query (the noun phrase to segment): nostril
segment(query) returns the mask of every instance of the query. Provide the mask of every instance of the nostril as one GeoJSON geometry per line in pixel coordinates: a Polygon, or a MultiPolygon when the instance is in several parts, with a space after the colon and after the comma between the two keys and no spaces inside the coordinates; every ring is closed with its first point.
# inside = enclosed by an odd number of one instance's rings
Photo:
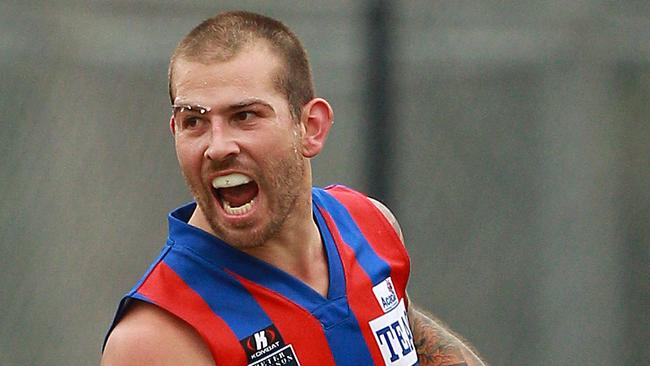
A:
{"type": "Polygon", "coordinates": [[[238,144],[232,140],[227,140],[221,139],[218,141],[212,141],[210,145],[206,149],[204,154],[207,159],[215,161],[221,161],[237,155],[240,151],[238,144]]]}

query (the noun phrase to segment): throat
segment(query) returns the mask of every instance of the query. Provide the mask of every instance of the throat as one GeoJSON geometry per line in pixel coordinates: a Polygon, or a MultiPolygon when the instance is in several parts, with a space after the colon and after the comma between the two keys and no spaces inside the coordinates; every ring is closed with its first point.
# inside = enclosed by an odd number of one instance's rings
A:
{"type": "Polygon", "coordinates": [[[323,297],[327,298],[329,290],[329,275],[327,266],[325,263],[324,273],[325,275],[320,276],[313,278],[302,280],[306,284],[323,297]]]}
{"type": "Polygon", "coordinates": [[[329,292],[330,276],[332,275],[329,271],[328,254],[316,223],[312,221],[310,226],[311,234],[304,236],[310,238],[301,249],[294,257],[298,259],[293,264],[293,275],[302,281],[311,288],[325,298],[327,298],[329,292]]]}
{"type": "Polygon", "coordinates": [[[314,247],[305,254],[305,256],[292,263],[285,263],[286,267],[284,270],[291,274],[295,277],[300,280],[322,296],[326,298],[329,291],[330,275],[329,270],[328,257],[323,243],[319,241],[319,246],[314,247]]]}
{"type": "Polygon", "coordinates": [[[276,242],[270,245],[266,245],[262,247],[248,248],[243,250],[248,254],[262,260],[283,271],[311,288],[325,298],[327,298],[329,291],[330,278],[328,258],[324,244],[319,237],[314,243],[308,244],[308,241],[301,240],[299,245],[291,247],[284,245],[287,241],[276,242]]]}

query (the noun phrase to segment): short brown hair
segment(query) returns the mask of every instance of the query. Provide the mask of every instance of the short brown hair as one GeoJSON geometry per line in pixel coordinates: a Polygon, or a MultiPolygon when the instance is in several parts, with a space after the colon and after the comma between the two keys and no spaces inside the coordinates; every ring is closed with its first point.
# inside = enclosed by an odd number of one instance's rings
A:
{"type": "Polygon", "coordinates": [[[278,91],[286,96],[292,116],[297,119],[300,117],[302,107],[314,97],[314,90],[308,58],[305,50],[297,36],[285,25],[279,21],[259,14],[243,11],[235,11],[221,13],[204,21],[192,30],[178,45],[171,58],[168,75],[169,81],[169,93],[172,104],[174,102],[173,73],[174,65],[179,58],[208,64],[212,62],[224,62],[235,56],[243,47],[260,40],[267,41],[273,51],[284,61],[273,81],[278,91]]]}

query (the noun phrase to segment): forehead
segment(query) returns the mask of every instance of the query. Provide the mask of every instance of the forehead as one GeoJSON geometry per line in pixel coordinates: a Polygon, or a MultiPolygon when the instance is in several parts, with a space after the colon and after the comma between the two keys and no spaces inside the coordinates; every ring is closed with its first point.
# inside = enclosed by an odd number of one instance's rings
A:
{"type": "Polygon", "coordinates": [[[257,42],[243,48],[231,59],[220,62],[205,62],[192,61],[181,58],[175,62],[172,81],[175,94],[177,100],[201,98],[221,98],[228,95],[239,94],[246,94],[246,97],[260,97],[279,94],[274,81],[282,65],[279,59],[265,43],[257,42]]]}

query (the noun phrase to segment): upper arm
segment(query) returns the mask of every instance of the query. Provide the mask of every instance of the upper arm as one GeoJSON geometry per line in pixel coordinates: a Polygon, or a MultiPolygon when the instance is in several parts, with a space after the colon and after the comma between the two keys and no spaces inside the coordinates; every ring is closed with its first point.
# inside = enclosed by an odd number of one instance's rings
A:
{"type": "Polygon", "coordinates": [[[182,320],[153,305],[136,301],[130,310],[110,334],[101,361],[102,366],[157,365],[215,365],[210,352],[198,333],[182,320]]]}

